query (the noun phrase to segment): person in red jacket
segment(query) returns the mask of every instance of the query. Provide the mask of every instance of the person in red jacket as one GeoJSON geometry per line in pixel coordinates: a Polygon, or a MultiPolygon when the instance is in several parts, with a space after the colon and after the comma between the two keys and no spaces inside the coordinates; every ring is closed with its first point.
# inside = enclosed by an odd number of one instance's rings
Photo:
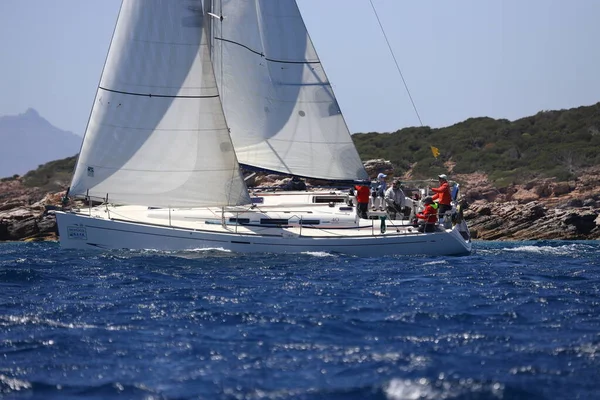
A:
{"type": "Polygon", "coordinates": [[[437,208],[432,198],[428,196],[422,200],[425,208],[422,212],[417,213],[416,216],[419,221],[419,232],[434,232],[437,221],[437,208]]]}
{"type": "Polygon", "coordinates": [[[452,209],[451,202],[451,198],[450,187],[447,178],[445,174],[438,175],[440,187],[432,188],[430,189],[435,193],[431,198],[439,203],[439,214],[442,215],[447,211],[452,209]]]}
{"type": "Polygon", "coordinates": [[[360,218],[366,219],[368,218],[367,214],[370,197],[371,193],[369,185],[355,185],[356,192],[357,208],[357,213],[360,218]]]}

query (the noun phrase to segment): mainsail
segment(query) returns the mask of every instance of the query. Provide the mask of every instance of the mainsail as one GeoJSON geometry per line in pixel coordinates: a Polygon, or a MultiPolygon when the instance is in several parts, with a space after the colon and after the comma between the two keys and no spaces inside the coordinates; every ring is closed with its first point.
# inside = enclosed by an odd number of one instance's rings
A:
{"type": "Polygon", "coordinates": [[[86,195],[103,198],[115,203],[178,207],[247,204],[250,200],[240,172],[223,112],[210,57],[209,42],[201,0],[123,0],[109,52],[91,114],[71,187],[71,195],[86,195]]]}
{"type": "Polygon", "coordinates": [[[213,20],[213,56],[215,72],[237,157],[241,164],[299,176],[336,180],[368,179],[367,174],[354,145],[329,82],[306,29],[295,0],[220,0],[210,2],[213,6],[212,13],[222,18],[213,20]]]}

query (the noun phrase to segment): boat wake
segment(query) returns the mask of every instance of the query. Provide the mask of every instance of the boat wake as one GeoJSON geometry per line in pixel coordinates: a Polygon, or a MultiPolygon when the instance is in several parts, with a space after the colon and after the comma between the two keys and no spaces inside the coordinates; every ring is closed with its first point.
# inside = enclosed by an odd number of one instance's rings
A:
{"type": "Polygon", "coordinates": [[[141,251],[141,254],[145,255],[156,256],[165,256],[181,258],[188,259],[195,259],[209,257],[216,257],[228,255],[232,255],[232,251],[224,248],[218,247],[212,247],[208,248],[199,248],[184,250],[166,250],[146,249],[141,251]]]}
{"type": "Polygon", "coordinates": [[[325,252],[312,252],[309,251],[305,252],[300,253],[306,255],[307,255],[315,257],[336,257],[336,255],[331,253],[325,252]]]}

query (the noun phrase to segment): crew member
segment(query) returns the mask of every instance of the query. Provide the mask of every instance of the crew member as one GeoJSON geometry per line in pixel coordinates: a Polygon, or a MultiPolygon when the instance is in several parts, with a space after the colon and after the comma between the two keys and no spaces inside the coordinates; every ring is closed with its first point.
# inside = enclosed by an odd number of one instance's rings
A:
{"type": "Polygon", "coordinates": [[[392,220],[396,220],[397,214],[399,214],[401,220],[404,215],[405,201],[405,195],[403,191],[400,186],[400,181],[395,180],[390,188],[386,190],[384,199],[385,199],[387,211],[388,214],[392,220]]]}
{"type": "Polygon", "coordinates": [[[451,202],[451,197],[450,188],[447,177],[444,173],[438,176],[439,182],[439,187],[430,189],[435,193],[432,197],[433,200],[438,202],[439,206],[438,213],[443,216],[445,212],[452,209],[451,202]]]}
{"type": "Polygon", "coordinates": [[[419,223],[419,232],[434,232],[437,221],[437,204],[433,201],[432,197],[427,197],[422,200],[425,208],[422,212],[416,214],[416,218],[418,219],[419,223]]]}
{"type": "Polygon", "coordinates": [[[370,196],[370,189],[368,185],[355,185],[356,192],[357,208],[357,213],[359,218],[368,219],[367,213],[369,204],[370,196]]]}

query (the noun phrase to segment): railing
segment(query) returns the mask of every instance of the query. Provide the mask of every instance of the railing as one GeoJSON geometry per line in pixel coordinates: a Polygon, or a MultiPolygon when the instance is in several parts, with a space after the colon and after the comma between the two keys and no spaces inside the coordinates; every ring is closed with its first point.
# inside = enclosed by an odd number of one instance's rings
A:
{"type": "MultiPolygon", "coordinates": [[[[381,215],[376,219],[370,218],[371,219],[370,234],[373,236],[385,234],[388,228],[395,230],[394,234],[412,234],[416,233],[410,225],[403,223],[396,225],[397,219],[391,219],[389,213],[386,208],[385,214],[381,215]],[[377,230],[375,222],[376,220],[380,220],[377,230]]],[[[239,233],[239,227],[245,224],[240,222],[240,215],[254,210],[253,208],[232,210],[228,210],[224,207],[221,207],[221,223],[224,228],[228,225],[225,217],[226,212],[235,217],[235,222],[233,231],[237,234],[239,233]]],[[[453,225],[452,217],[456,209],[438,215],[437,226],[441,226],[445,229],[450,229],[453,225]]],[[[300,214],[293,214],[286,219],[289,221],[296,220],[296,222],[291,222],[290,225],[298,224],[298,234],[301,238],[305,233],[304,216],[300,214]]],[[[112,214],[116,214],[118,219],[119,213],[110,207],[108,196],[103,199],[105,207],[108,219],[112,219],[111,210],[112,214]]],[[[173,219],[172,208],[168,207],[168,226],[172,228],[191,229],[198,230],[194,228],[173,225],[173,219]]],[[[317,229],[324,232],[334,233],[335,228],[321,227],[311,223],[310,229],[317,229]]],[[[360,227],[360,221],[364,220],[359,218],[355,226],[350,225],[342,229],[363,229],[367,226],[360,227]]],[[[88,197],[89,205],[88,215],[91,217],[92,213],[93,200],[88,197]]],[[[124,220],[133,220],[123,215],[124,220]]],[[[404,217],[399,221],[408,221],[404,217]]],[[[214,211],[213,214],[216,218],[218,214],[214,211]]]]}

